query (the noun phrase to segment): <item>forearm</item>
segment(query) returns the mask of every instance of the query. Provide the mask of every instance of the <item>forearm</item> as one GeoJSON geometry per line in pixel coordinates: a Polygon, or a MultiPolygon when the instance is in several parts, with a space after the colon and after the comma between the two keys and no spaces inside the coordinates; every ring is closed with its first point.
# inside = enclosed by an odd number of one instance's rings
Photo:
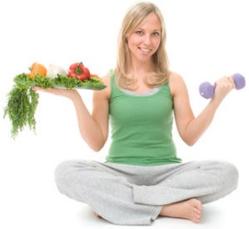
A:
{"type": "Polygon", "coordinates": [[[189,145],[193,145],[200,137],[205,131],[211,123],[214,117],[215,113],[221,102],[222,101],[215,100],[211,100],[205,108],[197,117],[192,119],[188,124],[186,127],[185,132],[185,140],[189,145]]]}
{"type": "Polygon", "coordinates": [[[93,118],[87,109],[85,105],[80,96],[79,94],[72,99],[76,112],[80,133],[82,137],[86,142],[93,150],[97,151],[103,146],[104,142],[104,138],[99,126],[95,120],[93,118]]]}
{"type": "Polygon", "coordinates": [[[211,123],[214,117],[216,111],[220,104],[228,93],[234,88],[234,83],[231,77],[224,77],[215,82],[215,93],[212,99],[201,113],[196,117],[194,116],[190,105],[187,89],[182,78],[176,75],[173,75],[170,82],[171,90],[174,97],[174,109],[177,127],[181,137],[187,144],[192,145],[196,142],[211,123]]]}

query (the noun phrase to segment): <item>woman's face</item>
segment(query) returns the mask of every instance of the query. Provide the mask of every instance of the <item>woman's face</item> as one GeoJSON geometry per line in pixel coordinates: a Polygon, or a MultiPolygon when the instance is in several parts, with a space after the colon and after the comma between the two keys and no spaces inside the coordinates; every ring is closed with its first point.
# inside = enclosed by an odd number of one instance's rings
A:
{"type": "Polygon", "coordinates": [[[157,16],[153,13],[151,13],[127,36],[128,46],[132,59],[132,61],[146,62],[150,61],[153,55],[157,50],[160,44],[161,38],[161,24],[157,16]]]}

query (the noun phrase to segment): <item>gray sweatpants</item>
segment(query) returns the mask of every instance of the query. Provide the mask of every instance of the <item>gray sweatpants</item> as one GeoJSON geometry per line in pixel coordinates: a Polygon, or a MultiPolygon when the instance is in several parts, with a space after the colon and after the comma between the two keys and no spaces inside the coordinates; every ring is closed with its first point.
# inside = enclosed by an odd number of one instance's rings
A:
{"type": "Polygon", "coordinates": [[[122,225],[149,225],[157,218],[161,210],[162,206],[168,204],[192,198],[197,198],[203,203],[207,203],[218,199],[233,191],[237,187],[238,179],[238,170],[231,164],[226,162],[210,161],[192,162],[154,166],[138,166],[110,163],[102,163],[94,161],[66,161],[58,166],[55,173],[56,183],[60,192],[74,199],[85,203],[92,207],[95,212],[111,223],[122,225]]]}

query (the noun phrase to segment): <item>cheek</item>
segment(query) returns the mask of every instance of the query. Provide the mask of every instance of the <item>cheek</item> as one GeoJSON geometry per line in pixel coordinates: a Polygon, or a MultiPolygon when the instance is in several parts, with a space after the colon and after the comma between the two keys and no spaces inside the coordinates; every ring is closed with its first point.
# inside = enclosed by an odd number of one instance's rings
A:
{"type": "Polygon", "coordinates": [[[155,39],[153,43],[153,45],[157,51],[158,47],[159,49],[160,43],[160,39],[155,39]]]}
{"type": "Polygon", "coordinates": [[[129,47],[135,46],[139,44],[140,42],[141,44],[141,38],[136,36],[132,36],[128,39],[128,43],[129,47]]]}
{"type": "Polygon", "coordinates": [[[161,39],[159,38],[154,38],[154,42],[155,46],[159,46],[161,41],[161,39]]]}

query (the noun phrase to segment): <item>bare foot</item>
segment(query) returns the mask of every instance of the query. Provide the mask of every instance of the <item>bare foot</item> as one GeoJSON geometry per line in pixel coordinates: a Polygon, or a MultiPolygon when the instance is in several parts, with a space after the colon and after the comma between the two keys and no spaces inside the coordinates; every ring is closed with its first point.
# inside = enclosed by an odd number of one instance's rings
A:
{"type": "Polygon", "coordinates": [[[163,206],[162,211],[161,209],[160,215],[163,216],[171,217],[188,219],[192,221],[192,222],[199,223],[201,218],[202,208],[202,202],[196,199],[190,199],[188,200],[176,203],[163,206]]]}

